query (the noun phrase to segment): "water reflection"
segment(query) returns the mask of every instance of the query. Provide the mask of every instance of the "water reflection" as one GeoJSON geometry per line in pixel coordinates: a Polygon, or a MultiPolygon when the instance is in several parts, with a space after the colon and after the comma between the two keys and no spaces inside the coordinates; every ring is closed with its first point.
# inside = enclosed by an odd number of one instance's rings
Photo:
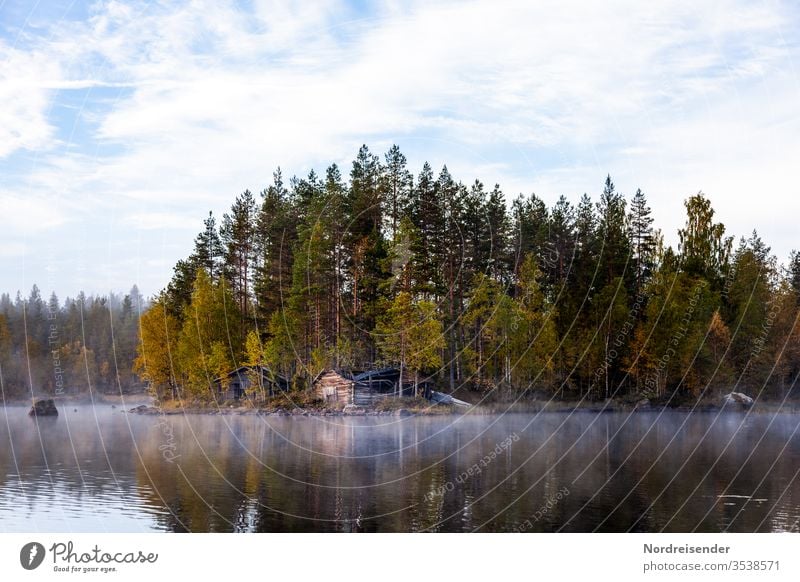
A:
{"type": "Polygon", "coordinates": [[[800,465],[800,416],[764,414],[559,414],[420,418],[364,417],[345,418],[226,416],[157,417],[132,415],[104,406],[67,409],[56,419],[29,419],[24,408],[12,407],[0,411],[0,531],[660,531],[797,531],[800,505],[796,474],[800,465]]]}

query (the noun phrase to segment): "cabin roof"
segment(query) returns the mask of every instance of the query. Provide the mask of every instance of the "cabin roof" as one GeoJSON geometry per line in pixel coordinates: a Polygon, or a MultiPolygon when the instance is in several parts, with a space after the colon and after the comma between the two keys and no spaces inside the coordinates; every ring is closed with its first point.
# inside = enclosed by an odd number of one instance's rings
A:
{"type": "Polygon", "coordinates": [[[386,379],[397,377],[399,377],[399,369],[388,367],[390,368],[375,369],[362,372],[353,376],[353,380],[360,381],[386,379]]]}
{"type": "MultiPolygon", "coordinates": [[[[353,376],[354,380],[362,382],[375,382],[386,381],[395,382],[399,380],[400,372],[398,368],[388,367],[379,369],[369,370],[353,376]]],[[[434,384],[430,377],[419,378],[418,385],[422,386],[431,384],[434,384]]],[[[412,384],[413,375],[410,370],[404,377],[404,384],[412,384]]]]}

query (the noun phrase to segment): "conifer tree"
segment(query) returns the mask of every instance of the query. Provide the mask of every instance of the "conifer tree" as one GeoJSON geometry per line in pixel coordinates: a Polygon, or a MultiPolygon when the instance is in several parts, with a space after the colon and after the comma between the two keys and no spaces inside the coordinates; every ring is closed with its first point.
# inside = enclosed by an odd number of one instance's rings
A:
{"type": "Polygon", "coordinates": [[[254,244],[255,258],[253,270],[253,287],[256,304],[256,323],[263,334],[268,327],[272,314],[279,310],[292,282],[292,254],[296,239],[297,217],[289,190],[285,187],[280,167],[273,174],[273,183],[261,193],[261,202],[255,219],[254,232],[254,244]]]}
{"type": "Polygon", "coordinates": [[[635,276],[634,281],[634,295],[638,295],[643,286],[651,275],[654,267],[656,244],[655,236],[652,225],[654,220],[651,215],[651,210],[647,203],[645,194],[638,188],[631,202],[629,217],[629,230],[633,256],[635,276]]]}
{"type": "Polygon", "coordinates": [[[254,252],[255,248],[254,229],[256,210],[256,204],[255,199],[250,190],[246,190],[236,198],[229,214],[223,215],[220,236],[225,249],[225,261],[226,271],[225,275],[231,285],[233,293],[240,311],[244,315],[249,313],[250,291],[250,286],[252,275],[251,267],[254,262],[254,252]]]}
{"type": "Polygon", "coordinates": [[[390,240],[394,239],[400,225],[400,221],[410,202],[413,179],[411,174],[408,170],[406,157],[401,153],[399,148],[395,143],[385,155],[385,209],[384,213],[387,221],[387,238],[390,240]]]}

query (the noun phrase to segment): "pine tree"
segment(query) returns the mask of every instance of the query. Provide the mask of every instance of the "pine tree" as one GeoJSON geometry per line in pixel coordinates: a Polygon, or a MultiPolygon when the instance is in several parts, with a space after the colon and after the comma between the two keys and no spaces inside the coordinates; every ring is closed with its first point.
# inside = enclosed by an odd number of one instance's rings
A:
{"type": "Polygon", "coordinates": [[[245,190],[241,195],[237,196],[231,208],[231,213],[223,215],[220,235],[225,251],[225,263],[226,271],[225,276],[231,284],[240,312],[245,316],[249,311],[252,272],[251,268],[255,260],[255,245],[254,228],[256,212],[256,205],[255,198],[249,190],[245,190]]]}
{"type": "Polygon", "coordinates": [[[589,318],[591,302],[599,284],[600,274],[603,264],[599,259],[602,243],[598,233],[598,219],[595,206],[588,195],[584,194],[575,211],[575,256],[568,280],[570,286],[558,289],[556,324],[559,336],[562,340],[562,347],[557,354],[556,365],[558,375],[567,383],[580,379],[572,377],[585,349],[585,338],[594,332],[593,322],[589,318]]]}
{"type": "Polygon", "coordinates": [[[273,183],[261,193],[261,202],[255,221],[254,244],[255,257],[253,273],[253,287],[256,304],[256,324],[262,333],[266,331],[273,313],[280,309],[292,283],[292,254],[296,239],[297,223],[296,211],[289,192],[284,185],[281,171],[279,167],[273,174],[273,183]]]}
{"type": "Polygon", "coordinates": [[[765,334],[769,326],[768,320],[777,270],[774,257],[770,256],[770,250],[754,232],[749,240],[742,239],[734,255],[732,267],[733,276],[725,297],[727,318],[733,331],[731,343],[731,359],[736,370],[743,374],[746,384],[757,383],[769,369],[771,363],[763,359],[765,334]]]}
{"type": "Polygon", "coordinates": [[[601,254],[599,259],[603,264],[604,269],[600,273],[599,283],[601,288],[609,284],[618,277],[624,278],[626,284],[632,280],[632,271],[629,265],[631,253],[626,212],[626,203],[624,197],[615,191],[615,186],[608,175],[598,206],[598,236],[601,246],[601,254]]]}
{"type": "Polygon", "coordinates": [[[204,221],[204,230],[199,234],[195,240],[195,249],[190,261],[195,269],[202,268],[206,270],[213,281],[221,275],[222,262],[224,255],[224,248],[216,226],[216,220],[210,210],[208,216],[204,221]]]}
{"type": "Polygon", "coordinates": [[[543,254],[539,260],[543,261],[550,284],[556,292],[563,292],[568,280],[568,276],[571,270],[575,252],[574,210],[565,197],[561,196],[553,208],[548,225],[549,234],[547,244],[542,248],[543,254]]]}
{"type": "Polygon", "coordinates": [[[193,252],[185,259],[178,260],[174,267],[173,276],[167,287],[164,299],[169,310],[174,316],[179,317],[190,300],[192,289],[197,270],[201,268],[207,271],[212,280],[222,276],[224,253],[223,245],[216,227],[216,221],[211,211],[204,221],[204,229],[195,238],[193,252]]]}
{"type": "Polygon", "coordinates": [[[489,259],[484,239],[488,231],[486,205],[486,193],[483,184],[476,179],[463,198],[462,209],[462,223],[459,230],[463,235],[463,251],[464,257],[463,268],[464,272],[463,277],[466,283],[470,284],[478,273],[487,272],[489,259]]]}
{"type": "Polygon", "coordinates": [[[382,228],[383,187],[385,183],[379,158],[371,153],[366,145],[362,145],[353,163],[350,175],[351,183],[351,205],[352,219],[351,228],[354,236],[362,238],[376,234],[381,235],[382,228]]]}
{"type": "Polygon", "coordinates": [[[789,276],[789,283],[792,289],[800,296],[800,252],[793,250],[790,255],[788,272],[789,276]]]}
{"type": "Polygon", "coordinates": [[[324,228],[328,229],[329,243],[325,248],[328,256],[327,282],[329,286],[328,293],[328,335],[332,342],[332,363],[336,368],[340,367],[342,359],[341,346],[346,336],[353,337],[352,329],[347,335],[344,330],[345,295],[343,291],[346,285],[345,275],[347,268],[347,256],[346,239],[348,215],[347,198],[347,190],[338,167],[334,164],[327,169],[325,183],[324,228]]]}
{"type": "Polygon", "coordinates": [[[418,235],[415,248],[413,248],[414,260],[413,270],[414,292],[426,298],[437,298],[443,292],[442,263],[445,252],[443,235],[445,230],[445,209],[439,194],[442,182],[448,185],[449,172],[443,167],[441,181],[435,180],[430,166],[426,161],[417,180],[413,193],[410,207],[411,219],[418,235]]]}
{"type": "MultiPolygon", "coordinates": [[[[336,341],[334,315],[330,310],[334,300],[329,294],[333,291],[331,283],[337,276],[336,252],[337,242],[335,238],[337,218],[327,210],[329,200],[326,188],[318,187],[315,182],[308,182],[315,186],[312,194],[306,199],[304,216],[298,227],[298,236],[293,255],[293,279],[286,312],[294,319],[296,328],[295,349],[303,362],[309,362],[313,351],[326,349],[328,342],[336,341]]],[[[337,175],[333,171],[329,176],[329,180],[335,180],[337,175]]],[[[328,187],[336,188],[336,183],[329,181],[328,187]]]]}
{"type": "Polygon", "coordinates": [[[485,240],[488,247],[488,272],[491,277],[507,286],[510,282],[510,276],[513,265],[513,252],[510,246],[511,229],[504,194],[497,183],[489,195],[486,206],[487,222],[488,231],[485,240]]]}
{"type": "Polygon", "coordinates": [[[412,174],[408,171],[406,157],[401,153],[399,148],[395,143],[385,155],[385,179],[386,183],[384,188],[385,194],[385,214],[387,221],[387,236],[390,241],[394,239],[400,225],[400,221],[408,206],[411,196],[410,191],[413,184],[412,174]]]}
{"type": "Polygon", "coordinates": [[[652,225],[654,220],[651,215],[651,210],[641,189],[637,189],[632,201],[629,216],[629,230],[635,271],[634,288],[634,295],[638,296],[643,286],[652,274],[654,267],[656,244],[655,236],[652,225]]]}
{"type": "Polygon", "coordinates": [[[543,200],[532,193],[529,197],[519,196],[512,202],[512,230],[511,243],[516,253],[516,263],[517,269],[529,254],[533,256],[544,272],[549,276],[550,267],[555,263],[550,238],[550,223],[549,212],[543,200]]]}
{"type": "Polygon", "coordinates": [[[346,240],[351,293],[351,307],[354,336],[353,341],[362,350],[364,362],[374,359],[374,350],[369,335],[374,326],[381,295],[381,287],[390,277],[387,268],[388,249],[382,235],[382,170],[378,158],[370,153],[368,147],[363,145],[352,165],[349,202],[350,218],[346,240]]]}
{"type": "Polygon", "coordinates": [[[456,326],[458,315],[463,309],[466,281],[463,276],[463,269],[465,262],[465,244],[462,227],[467,212],[466,203],[468,196],[466,188],[456,183],[445,165],[437,179],[436,190],[443,212],[444,223],[440,231],[433,233],[433,238],[436,242],[432,246],[438,256],[435,261],[440,265],[441,275],[441,288],[437,290],[436,300],[441,299],[441,309],[444,316],[446,353],[449,387],[452,392],[456,386],[456,381],[459,376],[459,353],[463,341],[456,326]]]}

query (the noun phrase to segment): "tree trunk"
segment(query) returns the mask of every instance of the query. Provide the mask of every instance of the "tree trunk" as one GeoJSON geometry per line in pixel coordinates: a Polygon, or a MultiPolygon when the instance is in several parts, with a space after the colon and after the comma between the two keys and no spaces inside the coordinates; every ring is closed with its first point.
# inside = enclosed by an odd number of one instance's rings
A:
{"type": "Polygon", "coordinates": [[[399,396],[402,396],[403,379],[404,361],[404,355],[401,359],[398,383],[398,388],[399,396]]]}
{"type": "Polygon", "coordinates": [[[609,396],[609,371],[611,366],[608,355],[609,355],[609,333],[607,332],[605,340],[605,361],[606,367],[604,377],[605,375],[605,399],[607,400],[609,396]]]}

